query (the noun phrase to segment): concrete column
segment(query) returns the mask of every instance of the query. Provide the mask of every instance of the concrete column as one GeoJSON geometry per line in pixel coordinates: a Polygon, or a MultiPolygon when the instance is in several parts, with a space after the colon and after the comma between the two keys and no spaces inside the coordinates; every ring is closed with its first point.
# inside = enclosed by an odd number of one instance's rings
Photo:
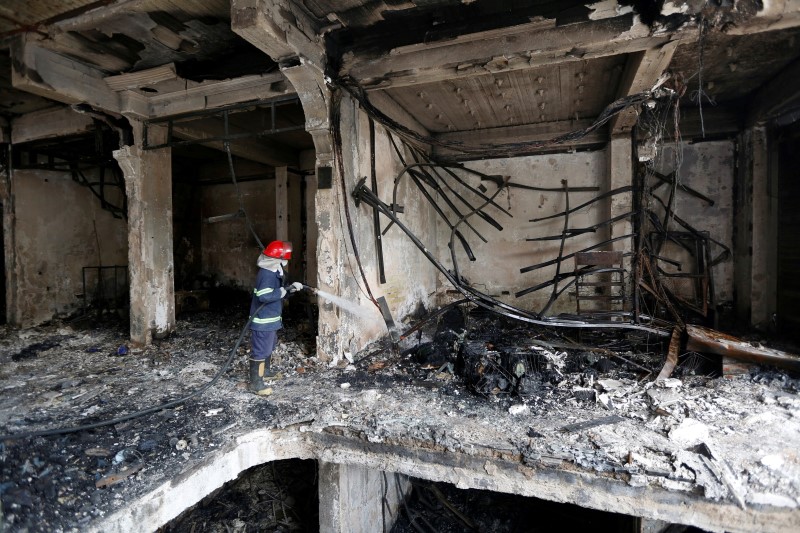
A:
{"type": "Polygon", "coordinates": [[[275,239],[283,241],[289,240],[289,231],[288,216],[289,206],[287,184],[288,186],[288,176],[287,167],[283,166],[275,168],[275,200],[276,230],[275,239]]]}
{"type": "MultiPolygon", "coordinates": [[[[330,160],[318,165],[316,171],[318,186],[314,198],[315,208],[313,224],[317,227],[317,288],[333,294],[342,294],[341,285],[346,278],[343,262],[343,257],[347,252],[343,249],[345,236],[341,230],[342,215],[335,190],[339,187],[338,176],[334,161],[330,160]]],[[[319,312],[317,344],[317,354],[321,361],[335,364],[341,359],[344,348],[344,332],[340,326],[340,316],[338,308],[326,300],[319,299],[319,312]]]]}
{"type": "Polygon", "coordinates": [[[17,305],[18,300],[17,265],[16,253],[14,188],[13,173],[11,166],[11,144],[6,147],[8,151],[8,166],[2,170],[0,192],[0,204],[2,208],[2,232],[3,244],[5,277],[6,319],[9,324],[20,325],[20,318],[17,305]]]}
{"type": "MultiPolygon", "coordinates": [[[[363,143],[358,130],[358,113],[353,101],[344,96],[341,108],[342,163],[345,185],[336,159],[323,159],[326,153],[317,151],[317,172],[318,186],[315,198],[318,233],[318,285],[320,289],[361,304],[366,307],[371,306],[360,288],[362,282],[348,227],[345,202],[348,204],[354,234],[359,246],[361,265],[369,265],[369,258],[375,256],[365,245],[366,238],[371,235],[371,219],[360,216],[350,192],[361,175],[359,165],[364,159],[362,149],[363,143]]],[[[352,353],[363,346],[365,339],[376,338],[375,323],[342,311],[339,307],[325,300],[319,302],[319,322],[317,342],[317,351],[319,359],[335,366],[348,352],[352,353]]]]}
{"type": "Polygon", "coordinates": [[[319,462],[319,504],[320,533],[370,533],[390,530],[396,519],[401,500],[410,491],[410,484],[404,476],[396,481],[394,473],[378,471],[359,466],[319,462]]]}
{"type": "Polygon", "coordinates": [[[778,205],[776,173],[771,170],[767,135],[764,128],[753,128],[743,132],[739,139],[739,173],[737,183],[735,258],[735,278],[738,316],[743,323],[766,329],[771,323],[771,319],[776,310],[777,286],[777,243],[778,205]]]}
{"type": "MultiPolygon", "coordinates": [[[[306,228],[306,249],[301,251],[304,255],[306,264],[306,283],[314,287],[318,286],[317,279],[317,271],[318,267],[317,258],[318,227],[316,223],[316,204],[315,200],[317,193],[317,179],[316,174],[304,176],[305,188],[305,208],[306,228]]],[[[315,164],[316,156],[313,150],[307,150],[300,153],[300,170],[315,170],[315,164]]]]}
{"type": "MultiPolygon", "coordinates": [[[[612,138],[608,145],[609,190],[631,185],[633,180],[632,146],[630,137],[612,138]]],[[[609,211],[608,219],[630,212],[633,208],[633,193],[616,194],[608,200],[609,211]]],[[[633,233],[632,219],[628,218],[614,223],[609,228],[609,239],[633,233]]],[[[628,238],[612,243],[608,249],[615,251],[620,251],[624,254],[632,252],[633,238],[628,238]]],[[[632,294],[631,287],[633,280],[631,268],[632,256],[626,256],[623,261],[624,267],[628,273],[625,280],[626,284],[626,295],[632,294]]],[[[631,304],[627,303],[626,308],[631,304]]]]}
{"type": "MultiPolygon", "coordinates": [[[[130,326],[131,342],[138,345],[149,345],[154,338],[159,338],[172,332],[175,327],[172,201],[171,148],[144,151],[142,141],[142,124],[134,124],[135,144],[115,151],[114,156],[122,169],[125,180],[128,203],[128,245],[130,296],[130,326]]],[[[148,130],[148,143],[154,145],[166,141],[166,127],[150,126],[148,130]]]]}

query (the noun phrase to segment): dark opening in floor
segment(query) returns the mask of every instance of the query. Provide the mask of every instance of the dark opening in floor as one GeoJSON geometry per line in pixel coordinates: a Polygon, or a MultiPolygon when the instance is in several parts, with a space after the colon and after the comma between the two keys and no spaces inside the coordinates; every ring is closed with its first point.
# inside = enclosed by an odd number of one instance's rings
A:
{"type": "Polygon", "coordinates": [[[268,463],[254,467],[244,472],[236,479],[226,484],[205,498],[199,503],[159,530],[161,533],[184,532],[289,532],[310,532],[319,531],[319,508],[317,466],[314,460],[290,459],[268,463]]]}
{"type": "MultiPolygon", "coordinates": [[[[571,504],[552,502],[535,498],[474,489],[458,489],[453,484],[432,482],[411,478],[412,489],[405,503],[401,504],[398,518],[390,533],[452,533],[469,531],[478,532],[508,533],[564,531],[629,532],[645,531],[637,517],[585,508],[571,504]]],[[[681,527],[670,531],[697,532],[702,530],[681,527]]]]}

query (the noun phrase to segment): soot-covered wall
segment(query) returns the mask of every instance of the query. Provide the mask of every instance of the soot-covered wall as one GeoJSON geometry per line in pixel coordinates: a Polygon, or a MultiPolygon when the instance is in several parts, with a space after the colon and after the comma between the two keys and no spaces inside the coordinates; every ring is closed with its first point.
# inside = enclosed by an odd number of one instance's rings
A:
{"type": "MultiPolygon", "coordinates": [[[[127,223],[101,208],[99,201],[88,188],[73,181],[69,173],[37,170],[18,170],[13,173],[15,202],[16,264],[12,266],[16,271],[17,310],[12,314],[20,325],[29,326],[46,321],[56,316],[75,312],[82,304],[82,267],[89,266],[127,265],[127,223]]],[[[86,176],[91,180],[95,175],[90,171],[86,176]]]]}
{"type": "MultiPolygon", "coordinates": [[[[514,293],[553,278],[556,270],[555,264],[523,275],[519,269],[557,257],[561,244],[560,240],[529,242],[525,239],[561,234],[564,223],[563,217],[537,222],[529,222],[535,218],[541,218],[564,211],[566,205],[565,192],[541,192],[511,187],[499,193],[495,201],[510,212],[512,216],[505,215],[496,208],[488,206],[487,210],[504,228],[500,231],[475,216],[470,219],[475,227],[489,242],[484,243],[464,229],[464,235],[468,238],[477,261],[471,263],[456,242],[457,259],[461,273],[476,289],[519,307],[539,311],[546,304],[552,289],[546,288],[519,298],[514,298],[514,293]]],[[[512,183],[548,188],[560,188],[564,179],[570,187],[598,187],[601,192],[607,190],[607,153],[602,151],[556,154],[467,162],[468,167],[490,175],[510,176],[512,183]]],[[[608,218],[608,203],[602,201],[569,216],[570,228],[588,227],[608,218]]],[[[565,255],[606,239],[606,230],[567,239],[564,249],[565,255]]],[[[439,255],[446,258],[447,267],[452,267],[448,245],[451,230],[441,223],[438,227],[440,235],[439,255]]],[[[575,312],[575,303],[566,290],[551,309],[551,312],[575,312]]],[[[600,192],[571,192],[569,199],[571,208],[585,202],[600,192]]],[[[561,272],[574,270],[572,259],[562,263],[561,272]]],[[[467,177],[475,188],[482,183],[478,176],[467,177]]],[[[495,189],[494,185],[485,183],[491,194],[495,189]]]]}

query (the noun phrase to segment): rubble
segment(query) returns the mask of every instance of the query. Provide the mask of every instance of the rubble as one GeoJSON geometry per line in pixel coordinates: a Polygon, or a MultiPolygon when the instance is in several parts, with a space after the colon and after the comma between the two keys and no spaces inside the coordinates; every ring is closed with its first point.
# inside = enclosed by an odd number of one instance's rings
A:
{"type": "MultiPolygon", "coordinates": [[[[655,487],[734,505],[792,508],[800,501],[800,468],[793,451],[800,444],[799,381],[781,372],[762,370],[730,379],[688,375],[658,382],[640,381],[645,370],[579,348],[550,351],[528,340],[546,341],[547,331],[470,314],[461,350],[446,355],[454,373],[420,362],[414,347],[433,341],[435,329],[405,340],[397,353],[388,345],[368,347],[343,369],[320,363],[307,347],[313,332],[288,325],[274,354],[285,377],[274,384],[275,392],[267,401],[248,393],[244,385],[247,348],[242,346],[232,369],[202,396],[183,405],[103,429],[59,436],[5,441],[0,450],[4,520],[11,529],[49,530],[99,524],[121,506],[207,459],[236,438],[263,427],[296,432],[311,443],[327,434],[380,446],[398,444],[478,457],[501,458],[526,467],[613,477],[630,487],[655,487]],[[471,360],[484,362],[484,367],[466,365],[471,360]]],[[[168,400],[208,381],[220,367],[237,336],[243,317],[202,312],[181,320],[176,335],[123,357],[113,355],[126,333],[120,328],[46,326],[22,333],[6,328],[0,344],[6,362],[0,372],[0,420],[5,434],[96,421],[168,400]],[[15,363],[10,355],[59,334],[60,345],[15,363]]],[[[618,341],[630,361],[653,371],[662,363],[656,355],[635,352],[636,338],[618,341]]]]}

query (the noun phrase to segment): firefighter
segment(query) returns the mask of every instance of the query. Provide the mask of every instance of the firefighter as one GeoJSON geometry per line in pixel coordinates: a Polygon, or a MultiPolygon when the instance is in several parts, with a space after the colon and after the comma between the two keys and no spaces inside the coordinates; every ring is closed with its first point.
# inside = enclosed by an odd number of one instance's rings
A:
{"type": "Polygon", "coordinates": [[[291,258],[292,246],[290,242],[280,241],[273,241],[264,250],[257,260],[258,271],[250,309],[251,327],[250,390],[258,395],[269,395],[273,391],[264,382],[264,378],[273,378],[277,373],[271,369],[270,361],[277,339],[277,331],[283,327],[281,317],[283,300],[287,294],[303,289],[303,285],[296,281],[287,287],[283,286],[284,274],[283,269],[291,258]],[[259,310],[261,304],[266,304],[259,310]]]}

